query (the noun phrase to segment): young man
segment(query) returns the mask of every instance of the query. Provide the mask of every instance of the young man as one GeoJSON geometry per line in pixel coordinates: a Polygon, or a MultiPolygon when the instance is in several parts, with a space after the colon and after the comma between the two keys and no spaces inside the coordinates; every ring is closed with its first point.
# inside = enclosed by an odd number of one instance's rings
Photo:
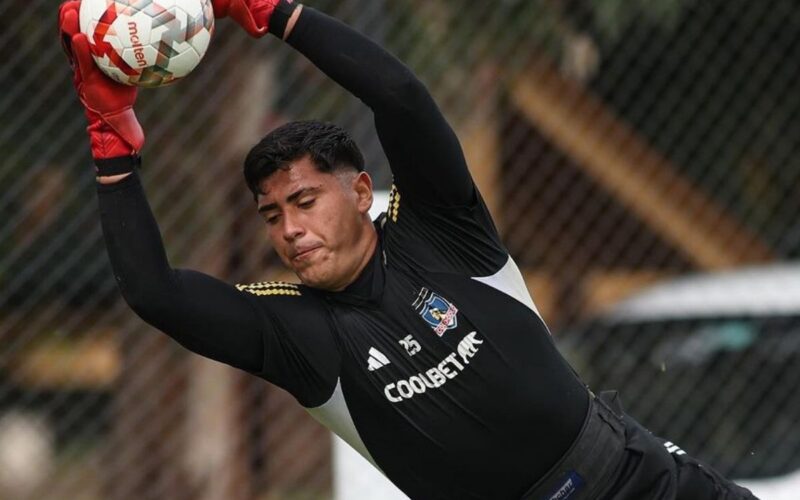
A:
{"type": "Polygon", "coordinates": [[[144,137],[132,110],[136,91],[107,80],[92,63],[86,38],[77,30],[77,0],[62,5],[60,22],[67,52],[73,62],[76,87],[90,123],[88,129],[98,173],[100,212],[109,255],[123,296],[141,317],[195,352],[248,371],[286,389],[321,422],[339,434],[413,499],[728,499],[753,497],[671,446],[671,450],[624,414],[612,396],[596,397],[577,378],[557,350],[470,177],[458,140],[424,87],[406,67],[374,43],[334,19],[286,0],[215,0],[216,16],[230,16],[256,37],[269,32],[286,41],[373,110],[379,136],[396,180],[388,212],[373,224],[367,214],[372,202],[372,186],[356,144],[337,126],[316,122],[293,122],[268,134],[247,156],[244,173],[275,250],[303,284],[272,282],[233,287],[200,273],[170,268],[156,226],[135,171],[144,137]]]}

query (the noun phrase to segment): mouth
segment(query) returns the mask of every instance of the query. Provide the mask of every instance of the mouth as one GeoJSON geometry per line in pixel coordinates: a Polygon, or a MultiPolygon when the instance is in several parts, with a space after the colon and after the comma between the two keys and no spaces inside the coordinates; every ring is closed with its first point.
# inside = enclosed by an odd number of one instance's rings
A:
{"type": "Polygon", "coordinates": [[[321,244],[307,248],[300,249],[291,257],[292,261],[300,261],[307,260],[313,253],[322,248],[321,244]]]}

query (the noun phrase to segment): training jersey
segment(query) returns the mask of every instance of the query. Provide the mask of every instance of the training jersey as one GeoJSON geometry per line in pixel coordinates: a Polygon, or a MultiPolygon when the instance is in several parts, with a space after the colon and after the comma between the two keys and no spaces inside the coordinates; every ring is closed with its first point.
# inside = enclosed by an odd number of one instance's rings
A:
{"type": "Polygon", "coordinates": [[[587,413],[589,393],[558,352],[514,262],[501,243],[493,221],[469,173],[459,141],[425,87],[406,66],[369,39],[341,23],[306,6],[286,42],[373,110],[377,135],[389,161],[395,183],[386,212],[375,223],[379,241],[371,259],[358,278],[342,292],[330,292],[283,282],[263,282],[234,286],[200,272],[172,268],[137,173],[115,184],[98,185],[100,213],[106,245],[119,289],[131,308],[143,319],[194,352],[247,371],[287,390],[315,417],[361,453],[412,499],[518,499],[562,457],[576,438],[587,413]]]}
{"type": "Polygon", "coordinates": [[[376,221],[380,245],[360,278],[343,292],[323,292],[299,284],[261,283],[238,287],[245,293],[254,295],[261,303],[272,327],[264,336],[266,358],[261,376],[287,389],[318,419],[374,464],[411,498],[486,499],[518,498],[564,453],[582,426],[588,400],[585,388],[561,357],[528,292],[518,268],[502,246],[486,209],[479,197],[472,206],[444,210],[406,197],[395,188],[391,193],[389,210],[376,221]]]}

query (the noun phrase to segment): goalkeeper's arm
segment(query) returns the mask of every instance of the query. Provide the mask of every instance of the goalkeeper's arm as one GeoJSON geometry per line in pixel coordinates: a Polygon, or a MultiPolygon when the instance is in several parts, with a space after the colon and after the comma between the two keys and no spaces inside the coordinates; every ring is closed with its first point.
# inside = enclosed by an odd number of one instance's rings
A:
{"type": "Polygon", "coordinates": [[[301,7],[285,40],[340,85],[366,103],[374,113],[376,128],[397,184],[403,195],[431,201],[439,205],[469,205],[474,201],[475,191],[458,139],[425,86],[407,66],[371,39],[343,23],[314,9],[301,7]]]}
{"type": "Polygon", "coordinates": [[[364,102],[374,111],[377,131],[395,177],[395,181],[403,195],[427,200],[439,205],[459,206],[472,205],[476,192],[457,138],[423,84],[408,67],[372,40],[336,19],[291,0],[213,0],[215,15],[231,17],[253,36],[259,37],[269,32],[291,45],[335,81],[364,102]]]}
{"type": "Polygon", "coordinates": [[[167,260],[158,229],[135,172],[145,135],[132,109],[137,96],[136,88],[119,84],[103,75],[92,59],[88,40],[79,28],[80,1],[72,0],[62,4],[59,10],[59,24],[62,44],[72,67],[74,85],[88,121],[87,130],[97,171],[101,218],[108,251],[116,279],[125,299],[140,316],[195,352],[249,371],[261,372],[264,358],[262,336],[265,327],[252,300],[231,286],[200,273],[173,270],[167,260]]]}
{"type": "Polygon", "coordinates": [[[119,182],[97,185],[102,226],[108,253],[120,291],[131,308],[147,322],[168,334],[185,347],[199,354],[251,372],[262,372],[264,358],[262,334],[267,326],[252,298],[238,291],[232,286],[207,275],[194,271],[172,269],[168,262],[157,225],[146,199],[137,174],[133,173],[119,182]]]}

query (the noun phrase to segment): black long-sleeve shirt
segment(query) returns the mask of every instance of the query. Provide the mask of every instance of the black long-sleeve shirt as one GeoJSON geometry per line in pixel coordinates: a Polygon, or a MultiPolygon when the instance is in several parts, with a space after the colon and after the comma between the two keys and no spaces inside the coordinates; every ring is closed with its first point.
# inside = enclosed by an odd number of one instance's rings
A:
{"type": "Polygon", "coordinates": [[[195,271],[171,269],[155,222],[136,175],[117,183],[99,187],[101,218],[111,262],[124,298],[144,320],[195,352],[248,371],[286,389],[316,417],[366,457],[412,498],[485,499],[518,498],[564,454],[580,430],[588,403],[587,391],[558,353],[513,261],[501,244],[492,220],[469,174],[458,140],[422,83],[402,63],[368,39],[343,24],[306,7],[287,42],[374,111],[376,127],[396,181],[387,211],[376,223],[380,243],[371,261],[356,281],[341,292],[328,292],[301,285],[271,282],[232,286],[195,271]]]}

